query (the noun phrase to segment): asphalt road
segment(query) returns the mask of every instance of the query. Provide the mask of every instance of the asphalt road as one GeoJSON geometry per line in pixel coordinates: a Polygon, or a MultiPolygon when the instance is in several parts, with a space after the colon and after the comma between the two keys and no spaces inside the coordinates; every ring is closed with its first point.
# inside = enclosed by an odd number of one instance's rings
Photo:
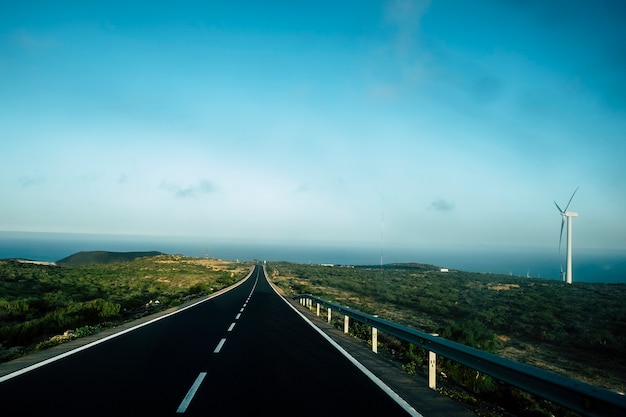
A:
{"type": "Polygon", "coordinates": [[[307,319],[273,290],[265,277],[262,267],[257,266],[248,279],[233,289],[188,308],[83,349],[76,353],[0,382],[0,412],[6,416],[48,414],[70,416],[78,415],[237,416],[262,413],[274,416],[310,416],[329,415],[354,416],[373,415],[396,416],[420,415],[386,386],[378,384],[311,326],[307,319]]]}

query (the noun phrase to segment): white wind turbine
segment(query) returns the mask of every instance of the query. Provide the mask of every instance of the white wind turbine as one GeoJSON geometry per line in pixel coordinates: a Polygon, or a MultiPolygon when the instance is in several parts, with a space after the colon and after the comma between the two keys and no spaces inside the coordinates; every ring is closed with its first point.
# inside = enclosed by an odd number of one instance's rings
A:
{"type": "MultiPolygon", "coordinates": [[[[555,201],[554,202],[562,217],[560,238],[559,243],[559,252],[560,252],[563,230],[566,217],[567,219],[567,243],[566,268],[566,277],[565,281],[569,284],[573,283],[572,282],[572,249],[571,245],[572,241],[572,217],[577,217],[579,213],[569,212],[567,210],[574,196],[578,189],[578,186],[570,198],[570,200],[563,211],[555,201]]],[[[562,279],[563,277],[563,271],[561,270],[562,279]]]]}

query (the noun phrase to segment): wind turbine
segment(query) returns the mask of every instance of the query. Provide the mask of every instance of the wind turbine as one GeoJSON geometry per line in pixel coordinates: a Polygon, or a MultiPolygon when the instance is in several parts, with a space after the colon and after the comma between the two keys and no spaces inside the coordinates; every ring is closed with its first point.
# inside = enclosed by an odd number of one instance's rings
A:
{"type": "MultiPolygon", "coordinates": [[[[566,268],[566,279],[565,279],[568,284],[572,284],[572,249],[571,245],[572,239],[572,217],[577,217],[579,213],[569,212],[567,210],[572,200],[578,189],[578,186],[570,198],[570,200],[563,211],[555,201],[554,202],[562,217],[560,238],[559,243],[559,253],[560,251],[564,224],[567,218],[567,243],[566,268]]],[[[562,270],[560,275],[563,275],[562,270]]]]}

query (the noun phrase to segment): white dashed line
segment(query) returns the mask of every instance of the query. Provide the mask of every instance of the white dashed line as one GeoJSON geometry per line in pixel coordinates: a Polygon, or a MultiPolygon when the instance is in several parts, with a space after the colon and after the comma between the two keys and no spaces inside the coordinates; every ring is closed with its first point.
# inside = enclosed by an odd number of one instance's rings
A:
{"type": "MultiPolygon", "coordinates": [[[[176,412],[176,413],[180,414],[185,413],[196,392],[200,386],[207,373],[208,372],[201,372],[196,379],[183,400],[180,404],[176,412]]],[[[253,291],[256,286],[256,281],[250,294],[240,310],[240,312],[236,315],[235,320],[238,320],[241,316],[251,297],[253,291]]],[[[226,342],[226,338],[222,338],[214,349],[213,353],[219,353],[226,342]]],[[[232,322],[226,332],[230,332],[234,329],[236,322],[232,322]]],[[[258,275],[257,278],[258,281],[258,275]]]]}
{"type": "Polygon", "coordinates": [[[226,340],[226,338],[222,338],[216,347],[213,353],[219,353],[224,344],[226,340]]]}
{"type": "Polygon", "coordinates": [[[205,372],[201,372],[196,379],[176,411],[178,414],[185,413],[187,408],[194,396],[197,390],[201,384],[207,373],[205,372]]]}

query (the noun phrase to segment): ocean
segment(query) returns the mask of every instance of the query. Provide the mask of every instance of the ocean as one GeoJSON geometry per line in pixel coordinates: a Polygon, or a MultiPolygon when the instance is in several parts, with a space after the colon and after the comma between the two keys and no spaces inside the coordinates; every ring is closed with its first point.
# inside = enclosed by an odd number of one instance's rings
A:
{"type": "MultiPolygon", "coordinates": [[[[193,238],[49,233],[23,232],[0,232],[0,259],[13,258],[52,262],[62,259],[77,252],[99,250],[120,252],[137,251],[159,251],[170,254],[179,254],[195,257],[209,257],[235,261],[263,260],[318,264],[351,265],[376,265],[382,264],[415,262],[434,265],[452,270],[560,280],[561,265],[565,268],[565,256],[556,249],[512,248],[489,248],[369,247],[361,245],[351,246],[283,245],[237,242],[223,242],[193,238]]],[[[626,251],[586,250],[573,248],[573,275],[576,282],[626,283],[626,251]]]]}

